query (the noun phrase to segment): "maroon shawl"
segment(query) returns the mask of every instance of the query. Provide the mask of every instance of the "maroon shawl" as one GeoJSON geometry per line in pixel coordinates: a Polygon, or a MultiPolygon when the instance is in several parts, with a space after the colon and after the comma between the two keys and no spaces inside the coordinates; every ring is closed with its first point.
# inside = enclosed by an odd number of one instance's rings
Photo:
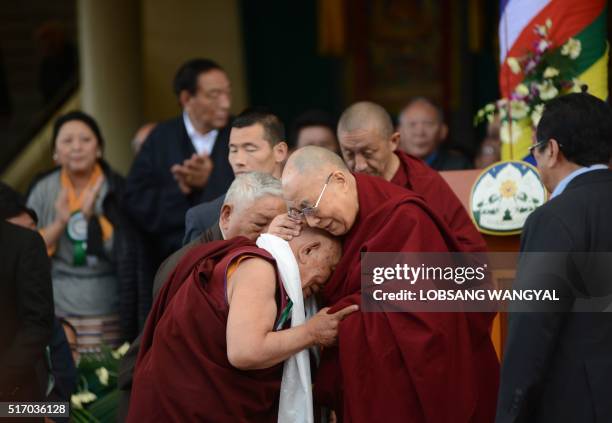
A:
{"type": "Polygon", "coordinates": [[[230,364],[227,357],[226,328],[229,307],[227,303],[225,274],[229,263],[235,258],[242,254],[256,255],[274,263],[274,259],[264,250],[257,248],[254,243],[244,238],[235,238],[228,241],[217,241],[193,247],[182,259],[160,291],[146,324],[135,370],[128,421],[132,422],[173,421],[208,421],[212,422],[241,421],[276,422],[283,363],[268,369],[249,371],[238,370],[230,364]]]}
{"type": "Polygon", "coordinates": [[[441,217],[448,226],[457,240],[462,251],[471,252],[486,252],[486,244],[482,236],[477,230],[459,199],[437,171],[429,167],[422,161],[401,151],[394,152],[400,158],[400,167],[390,182],[413,191],[422,197],[430,208],[441,217]]]}
{"type": "MultiPolygon", "coordinates": [[[[338,347],[325,350],[315,384],[315,399],[334,408],[344,422],[490,422],[494,420],[499,369],[499,365],[490,337],[490,330],[493,314],[475,313],[370,313],[358,312],[350,315],[340,324],[338,347]]],[[[360,210],[355,223],[345,238],[343,257],[322,293],[326,303],[333,305],[331,312],[353,303],[360,303],[361,274],[360,263],[362,252],[436,252],[459,251],[459,245],[442,219],[428,207],[422,199],[412,192],[379,178],[356,174],[360,210]]]]}

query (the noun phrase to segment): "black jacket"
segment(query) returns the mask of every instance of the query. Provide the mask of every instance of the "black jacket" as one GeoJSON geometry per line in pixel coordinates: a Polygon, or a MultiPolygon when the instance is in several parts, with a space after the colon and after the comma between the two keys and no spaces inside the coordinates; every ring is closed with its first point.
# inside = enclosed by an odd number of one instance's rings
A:
{"type": "Polygon", "coordinates": [[[496,421],[500,423],[513,422],[612,422],[611,382],[612,378],[612,316],[607,313],[573,312],[587,299],[612,294],[609,272],[603,280],[608,282],[602,285],[592,270],[598,266],[611,268],[612,236],[612,170],[596,170],[578,176],[569,183],[564,192],[536,210],[528,218],[521,238],[521,254],[516,285],[520,287],[542,287],[547,284],[559,289],[562,300],[556,312],[538,313],[511,313],[509,317],[509,332],[503,362],[496,421]],[[548,256],[560,258],[553,268],[544,258],[548,256]],[[554,256],[549,254],[525,255],[530,252],[556,252],[554,256]],[[537,260],[526,273],[524,268],[533,260],[537,260]]]}
{"type": "Polygon", "coordinates": [[[0,221],[0,307],[0,401],[41,401],[43,397],[42,387],[37,376],[37,370],[43,362],[45,347],[51,337],[54,315],[54,309],[49,260],[47,256],[44,242],[37,232],[0,221]]]}
{"type": "Polygon", "coordinates": [[[125,207],[132,219],[145,231],[150,235],[150,240],[156,247],[156,259],[158,264],[169,255],[181,247],[185,226],[185,214],[189,208],[200,203],[212,200],[225,193],[233,180],[233,173],[228,161],[230,126],[220,130],[212,151],[213,171],[207,184],[203,190],[195,191],[187,196],[181,192],[170,170],[173,165],[182,163],[196,152],[186,131],[182,115],[157,125],[145,142],[140,152],[135,159],[127,179],[125,198],[125,207]]]}
{"type": "Polygon", "coordinates": [[[433,169],[440,171],[460,170],[471,169],[473,168],[473,164],[468,158],[458,151],[442,148],[439,149],[435,158],[430,165],[433,169]]]}

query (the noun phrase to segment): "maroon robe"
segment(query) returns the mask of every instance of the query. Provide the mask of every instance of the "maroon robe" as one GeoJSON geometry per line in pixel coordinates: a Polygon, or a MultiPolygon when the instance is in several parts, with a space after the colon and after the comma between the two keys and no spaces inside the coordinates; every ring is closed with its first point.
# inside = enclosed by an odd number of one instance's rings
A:
{"type": "MultiPolygon", "coordinates": [[[[193,247],[182,259],[160,291],[146,324],[134,374],[128,421],[138,423],[160,421],[190,422],[195,421],[219,422],[242,421],[276,422],[283,363],[267,369],[246,371],[235,369],[227,359],[226,328],[229,309],[226,294],[226,270],[232,260],[243,254],[255,255],[275,263],[270,255],[245,238],[235,238],[228,241],[217,241],[193,247]]],[[[282,289],[279,284],[279,311],[285,303],[282,289]]]]}
{"type": "Polygon", "coordinates": [[[451,230],[453,235],[459,243],[462,251],[471,252],[486,252],[486,244],[483,238],[476,228],[459,199],[438,172],[428,166],[422,161],[399,150],[395,152],[400,160],[400,166],[390,182],[411,190],[420,195],[431,208],[435,212],[444,220],[451,230]]]}
{"type": "MultiPolygon", "coordinates": [[[[499,364],[489,335],[494,313],[373,313],[357,312],[348,316],[340,325],[337,348],[325,349],[315,384],[315,400],[334,409],[344,422],[484,422],[492,422],[494,418],[499,374],[499,364]]],[[[324,301],[333,306],[330,313],[361,300],[361,252],[443,252],[460,250],[446,225],[421,198],[412,192],[376,177],[356,174],[359,203],[358,217],[345,238],[343,256],[332,277],[322,292],[324,301]]]]}

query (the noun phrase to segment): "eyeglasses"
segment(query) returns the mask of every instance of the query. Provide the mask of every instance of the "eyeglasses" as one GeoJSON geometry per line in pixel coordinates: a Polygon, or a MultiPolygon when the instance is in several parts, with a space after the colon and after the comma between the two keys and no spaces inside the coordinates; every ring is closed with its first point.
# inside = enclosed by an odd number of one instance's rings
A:
{"type": "Polygon", "coordinates": [[[313,216],[317,213],[320,202],[333,174],[333,172],[328,176],[324,185],[314,205],[312,206],[305,207],[300,210],[295,208],[289,208],[288,215],[292,218],[296,219],[301,220],[309,216],[313,216]]]}
{"type": "Polygon", "coordinates": [[[537,142],[536,143],[531,145],[528,150],[531,155],[533,155],[533,151],[538,147],[547,143],[548,142],[546,139],[545,141],[541,141],[537,142]]]}
{"type": "MultiPolygon", "coordinates": [[[[541,141],[537,142],[529,147],[529,149],[528,149],[530,154],[533,155],[533,151],[538,147],[544,145],[548,143],[548,140],[544,140],[546,141],[541,141]]],[[[560,150],[563,148],[563,144],[557,143],[560,150]]]]}

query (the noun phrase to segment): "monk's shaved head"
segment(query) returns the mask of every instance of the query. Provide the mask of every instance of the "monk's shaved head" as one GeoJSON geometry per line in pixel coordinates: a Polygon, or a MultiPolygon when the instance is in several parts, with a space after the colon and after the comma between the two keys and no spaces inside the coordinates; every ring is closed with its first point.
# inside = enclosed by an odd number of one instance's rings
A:
{"type": "Polygon", "coordinates": [[[340,157],[334,153],[324,148],[315,146],[307,146],[297,150],[291,155],[286,164],[282,176],[282,182],[283,196],[287,203],[290,213],[305,219],[309,226],[323,229],[334,235],[341,235],[347,232],[354,222],[358,209],[358,204],[355,178],[340,157]]]}
{"type": "Polygon", "coordinates": [[[316,146],[306,146],[295,151],[289,158],[285,166],[285,170],[283,176],[289,172],[297,172],[303,175],[309,174],[313,172],[319,173],[324,170],[343,170],[348,171],[347,166],[339,156],[327,149],[316,146]]]}
{"type": "Polygon", "coordinates": [[[339,239],[333,236],[329,233],[321,229],[304,226],[299,236],[292,238],[289,244],[298,264],[304,297],[307,297],[314,293],[318,292],[330,277],[335,267],[341,258],[342,248],[339,239]]]}
{"type": "Polygon", "coordinates": [[[345,132],[351,133],[356,131],[373,128],[377,129],[383,138],[390,138],[394,131],[393,124],[391,118],[385,109],[376,103],[364,101],[355,103],[346,109],[341,116],[338,125],[338,134],[345,132]]]}
{"type": "Polygon", "coordinates": [[[399,160],[394,153],[399,141],[399,134],[395,133],[391,118],[384,108],[377,104],[370,102],[358,102],[346,109],[340,119],[338,126],[338,137],[343,158],[350,170],[356,173],[364,173],[385,178],[390,181],[399,167],[399,160]]]}

